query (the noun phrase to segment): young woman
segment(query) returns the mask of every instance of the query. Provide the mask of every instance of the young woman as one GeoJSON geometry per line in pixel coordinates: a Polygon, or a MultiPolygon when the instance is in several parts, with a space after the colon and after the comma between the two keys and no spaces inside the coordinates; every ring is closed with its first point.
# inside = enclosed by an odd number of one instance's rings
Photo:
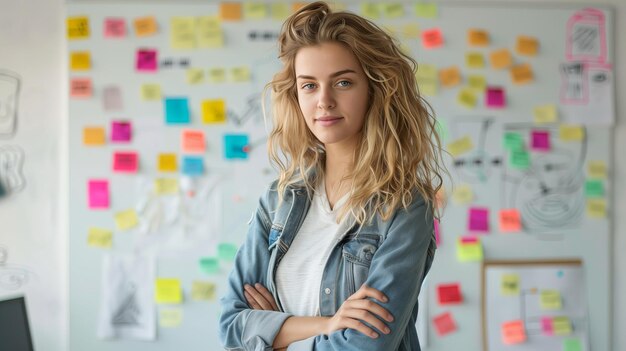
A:
{"type": "Polygon", "coordinates": [[[284,23],[279,39],[279,56],[285,66],[268,85],[272,90],[273,126],[269,141],[270,157],[280,170],[279,177],[261,198],[257,210],[250,223],[247,239],[238,252],[225,296],[221,299],[220,335],[225,348],[235,350],[413,350],[420,350],[415,327],[420,287],[431,265],[436,247],[433,231],[436,192],[441,187],[442,171],[439,142],[434,128],[435,120],[419,94],[414,75],[417,63],[400,51],[396,42],[380,28],[367,20],[348,12],[332,12],[326,3],[314,2],[302,8],[284,23]]]}

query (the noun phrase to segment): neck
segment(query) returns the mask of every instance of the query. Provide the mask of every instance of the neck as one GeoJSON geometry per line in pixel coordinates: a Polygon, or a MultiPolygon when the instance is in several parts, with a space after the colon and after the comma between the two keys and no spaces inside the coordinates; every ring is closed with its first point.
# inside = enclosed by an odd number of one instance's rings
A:
{"type": "Polygon", "coordinates": [[[349,190],[351,183],[350,179],[343,179],[350,171],[354,163],[354,153],[356,145],[353,143],[344,142],[344,143],[331,144],[325,145],[326,156],[324,178],[327,197],[331,205],[331,206],[349,190]]]}

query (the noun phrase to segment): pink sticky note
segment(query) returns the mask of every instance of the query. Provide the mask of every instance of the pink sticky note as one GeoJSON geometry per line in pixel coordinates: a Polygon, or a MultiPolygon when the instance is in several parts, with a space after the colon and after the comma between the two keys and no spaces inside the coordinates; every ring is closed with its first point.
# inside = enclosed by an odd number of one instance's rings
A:
{"type": "Polygon", "coordinates": [[[119,151],[114,153],[113,158],[113,169],[115,172],[128,173],[136,173],[138,169],[138,156],[136,152],[121,152],[119,151]]]}
{"type": "Polygon", "coordinates": [[[531,133],[531,148],[536,151],[550,151],[551,147],[550,138],[550,134],[548,131],[534,130],[531,133]]]}
{"type": "Polygon", "coordinates": [[[489,209],[485,208],[474,207],[469,209],[468,227],[468,231],[473,232],[480,232],[484,233],[489,231],[489,209]]]}
{"type": "Polygon", "coordinates": [[[503,88],[497,87],[487,87],[485,94],[485,105],[489,108],[504,108],[506,104],[505,99],[505,92],[503,88]]]}
{"type": "Polygon", "coordinates": [[[113,121],[111,124],[111,141],[118,142],[130,142],[132,133],[132,127],[130,122],[122,121],[113,121]]]}
{"type": "Polygon", "coordinates": [[[523,322],[522,320],[514,320],[502,324],[501,328],[502,336],[502,340],[504,344],[509,345],[522,343],[526,341],[526,334],[523,322]]]}
{"type": "Polygon", "coordinates": [[[90,78],[72,78],[70,81],[70,98],[88,98],[92,96],[92,82],[90,78]]]}
{"type": "Polygon", "coordinates": [[[504,209],[500,211],[499,215],[500,227],[500,232],[519,232],[521,229],[521,220],[519,210],[515,209],[504,209]]]}
{"type": "Polygon", "coordinates": [[[447,312],[436,316],[433,319],[433,323],[437,332],[438,336],[443,336],[453,332],[457,330],[457,327],[454,319],[451,313],[447,312]]]}
{"type": "Polygon", "coordinates": [[[541,319],[542,331],[544,335],[546,335],[550,336],[554,335],[553,325],[553,321],[552,317],[542,317],[541,319]]]}
{"type": "Polygon", "coordinates": [[[443,45],[443,36],[439,28],[435,28],[431,29],[422,31],[422,41],[424,48],[430,49],[440,47],[443,45]]]}
{"type": "Polygon", "coordinates": [[[136,70],[142,72],[156,72],[158,66],[157,61],[157,51],[154,49],[138,49],[136,56],[136,70]]]}
{"type": "Polygon", "coordinates": [[[182,149],[184,153],[200,154],[205,152],[205,139],[203,131],[195,130],[183,130],[182,135],[182,149]]]}
{"type": "Polygon", "coordinates": [[[441,284],[437,286],[438,301],[440,305],[455,304],[460,304],[463,300],[461,292],[459,283],[453,283],[451,284],[441,284]]]}
{"type": "Polygon", "coordinates": [[[439,246],[441,241],[440,234],[441,236],[440,229],[440,224],[438,220],[436,219],[434,219],[434,229],[436,242],[437,246],[439,246]]]}
{"type": "Polygon", "coordinates": [[[124,18],[106,18],[104,21],[104,34],[105,38],[122,38],[126,36],[126,24],[124,18]]]}
{"type": "Polygon", "coordinates": [[[108,180],[97,180],[89,180],[88,185],[88,201],[90,209],[104,209],[109,208],[109,184],[108,180]]]}
{"type": "Polygon", "coordinates": [[[479,240],[480,239],[474,236],[462,236],[460,239],[462,244],[470,244],[477,243],[479,240]]]}

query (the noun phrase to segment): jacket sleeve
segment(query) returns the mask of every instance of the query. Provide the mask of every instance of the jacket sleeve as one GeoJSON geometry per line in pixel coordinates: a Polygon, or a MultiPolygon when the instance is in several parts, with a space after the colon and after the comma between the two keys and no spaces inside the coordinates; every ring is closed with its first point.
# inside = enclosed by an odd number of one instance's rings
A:
{"type": "Polygon", "coordinates": [[[288,350],[316,350],[320,351],[335,350],[353,351],[378,350],[397,350],[409,323],[413,308],[416,304],[422,283],[430,267],[436,246],[433,234],[433,215],[420,195],[405,211],[401,207],[388,225],[388,229],[384,240],[372,258],[369,274],[365,284],[381,291],[389,298],[388,302],[384,303],[371,299],[385,308],[395,317],[392,323],[385,322],[391,330],[391,334],[385,334],[373,328],[380,336],[374,339],[354,329],[345,329],[336,331],[328,335],[320,335],[290,344],[288,350]]]}
{"type": "Polygon", "coordinates": [[[269,263],[268,236],[271,224],[268,214],[268,192],[260,199],[258,207],[250,222],[246,240],[238,251],[234,262],[234,266],[229,276],[225,295],[220,299],[221,313],[219,320],[220,336],[223,346],[229,350],[272,350],[272,345],[277,334],[285,320],[292,315],[286,313],[271,311],[254,310],[249,307],[243,294],[243,288],[244,284],[260,283],[267,287],[266,276],[269,263]]]}

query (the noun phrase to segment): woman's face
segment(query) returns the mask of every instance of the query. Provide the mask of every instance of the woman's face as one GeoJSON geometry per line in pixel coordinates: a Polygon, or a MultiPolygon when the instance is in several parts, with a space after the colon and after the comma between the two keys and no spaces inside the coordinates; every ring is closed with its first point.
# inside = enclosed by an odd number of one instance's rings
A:
{"type": "Polygon", "coordinates": [[[333,42],[329,42],[318,45],[301,48],[295,56],[295,69],[298,98],[299,105],[308,127],[318,140],[326,146],[330,144],[344,145],[354,147],[358,140],[360,132],[363,126],[368,106],[368,79],[352,51],[341,44],[333,42]]]}

